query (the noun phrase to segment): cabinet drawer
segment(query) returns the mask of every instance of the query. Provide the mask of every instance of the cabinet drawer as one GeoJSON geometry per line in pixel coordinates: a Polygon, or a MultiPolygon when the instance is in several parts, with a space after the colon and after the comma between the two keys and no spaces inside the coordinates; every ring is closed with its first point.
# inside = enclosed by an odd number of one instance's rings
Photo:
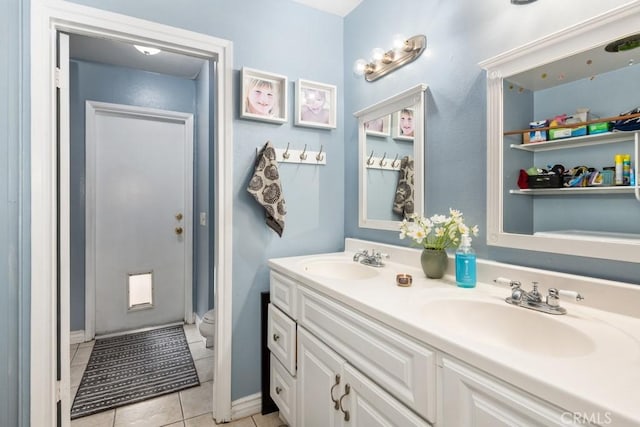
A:
{"type": "Polygon", "coordinates": [[[295,320],[297,315],[296,308],[296,282],[289,278],[275,271],[270,271],[270,301],[290,317],[295,320]]]}
{"type": "Polygon", "coordinates": [[[296,415],[296,379],[290,375],[275,356],[271,353],[270,360],[270,396],[278,407],[280,415],[291,427],[295,427],[296,415]]]}
{"type": "Polygon", "coordinates": [[[297,291],[298,295],[298,323],[310,331],[337,352],[355,367],[400,401],[430,422],[435,422],[436,395],[436,368],[435,353],[425,347],[393,330],[307,288],[299,287],[297,291]]]}
{"type": "Polygon", "coordinates": [[[272,354],[276,356],[291,375],[296,375],[296,323],[278,309],[273,304],[269,304],[268,313],[268,347],[272,354]]]}

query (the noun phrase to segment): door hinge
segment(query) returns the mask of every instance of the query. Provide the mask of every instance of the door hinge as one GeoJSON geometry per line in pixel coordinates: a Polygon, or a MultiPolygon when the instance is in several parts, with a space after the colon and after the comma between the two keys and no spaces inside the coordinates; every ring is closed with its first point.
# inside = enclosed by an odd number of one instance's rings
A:
{"type": "Polygon", "coordinates": [[[55,388],[55,392],[56,402],[62,401],[61,400],[61,381],[56,381],[55,388]]]}
{"type": "Polygon", "coordinates": [[[55,84],[56,88],[58,88],[63,89],[67,87],[67,82],[65,78],[65,76],[60,67],[56,67],[55,70],[55,84]]]}

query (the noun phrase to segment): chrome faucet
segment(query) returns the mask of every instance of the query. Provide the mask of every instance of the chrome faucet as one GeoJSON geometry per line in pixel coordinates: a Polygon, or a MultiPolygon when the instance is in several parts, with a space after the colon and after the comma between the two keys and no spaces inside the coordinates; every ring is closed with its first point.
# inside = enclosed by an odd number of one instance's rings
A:
{"type": "Polygon", "coordinates": [[[355,253],[353,257],[353,262],[358,262],[358,261],[362,264],[374,267],[382,267],[385,265],[382,261],[383,257],[385,258],[389,258],[389,255],[379,252],[381,251],[376,251],[373,248],[370,255],[367,249],[361,250],[355,253]]]}
{"type": "Polygon", "coordinates": [[[578,292],[565,290],[559,290],[555,288],[550,288],[544,302],[542,296],[538,290],[538,283],[532,281],[533,289],[528,292],[521,288],[521,283],[517,281],[513,281],[509,279],[501,278],[495,278],[494,282],[500,284],[509,284],[511,287],[511,296],[506,298],[505,301],[510,304],[550,314],[561,315],[567,312],[565,308],[559,306],[559,296],[563,296],[573,298],[578,302],[584,299],[578,292]]]}

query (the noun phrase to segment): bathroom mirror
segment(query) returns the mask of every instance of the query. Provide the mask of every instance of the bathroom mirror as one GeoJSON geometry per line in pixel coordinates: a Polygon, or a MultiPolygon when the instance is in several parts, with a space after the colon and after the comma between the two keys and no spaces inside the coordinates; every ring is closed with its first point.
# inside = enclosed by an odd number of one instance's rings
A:
{"type": "Polygon", "coordinates": [[[617,154],[629,155],[628,173],[637,176],[640,153],[640,131],[611,132],[610,123],[623,112],[629,112],[639,106],[637,92],[629,89],[636,86],[640,75],[640,3],[634,2],[480,63],[487,72],[487,145],[488,167],[487,210],[487,241],[488,245],[640,263],[640,185],[631,181],[617,183],[610,180],[617,154]],[[589,173],[582,177],[575,172],[558,176],[554,183],[543,184],[544,170],[559,167],[579,171],[582,164],[589,173]],[[574,127],[563,130],[562,122],[564,114],[574,119],[574,127]],[[541,126],[538,133],[528,130],[531,122],[541,126]],[[549,128],[548,123],[560,122],[555,128],[549,128]]]}
{"type": "Polygon", "coordinates": [[[387,230],[398,230],[400,221],[407,215],[413,212],[420,214],[424,213],[424,157],[425,135],[425,111],[424,94],[427,88],[426,84],[421,84],[359,111],[353,114],[358,118],[358,130],[359,152],[358,159],[359,181],[359,227],[387,230]]]}

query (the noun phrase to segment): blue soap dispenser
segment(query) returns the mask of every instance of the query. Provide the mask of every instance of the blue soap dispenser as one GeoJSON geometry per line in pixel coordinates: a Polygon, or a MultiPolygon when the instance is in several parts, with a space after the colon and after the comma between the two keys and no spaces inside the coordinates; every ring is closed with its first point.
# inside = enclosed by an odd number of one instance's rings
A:
{"type": "Polygon", "coordinates": [[[471,246],[471,238],[467,235],[463,235],[461,238],[461,242],[455,254],[456,276],[456,282],[459,287],[468,288],[472,288],[476,286],[476,256],[475,252],[471,246]]]}

